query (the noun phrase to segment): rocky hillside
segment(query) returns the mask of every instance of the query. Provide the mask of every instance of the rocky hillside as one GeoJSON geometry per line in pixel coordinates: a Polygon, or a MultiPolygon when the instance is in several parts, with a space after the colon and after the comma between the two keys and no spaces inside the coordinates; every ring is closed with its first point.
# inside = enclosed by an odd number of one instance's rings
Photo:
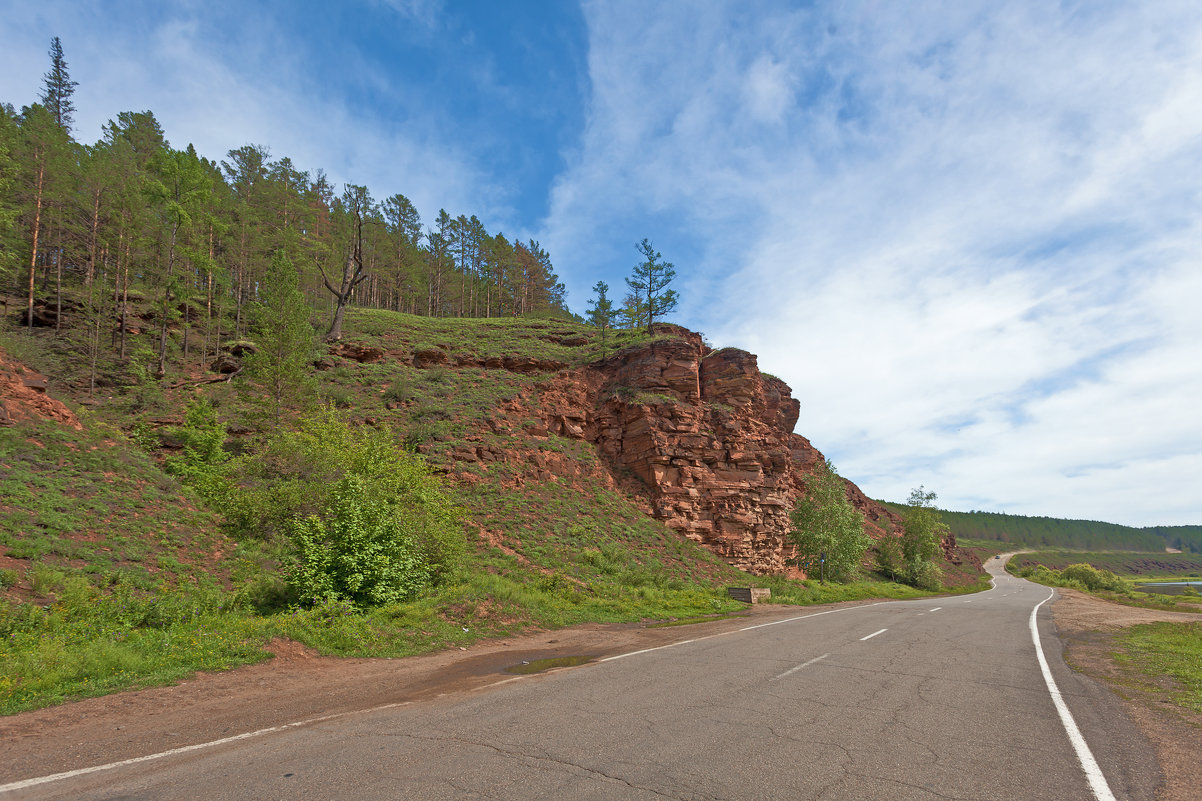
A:
{"type": "MultiPolygon", "coordinates": [[[[555,481],[619,492],[656,520],[747,573],[801,576],[791,565],[790,514],[823,456],[805,437],[794,433],[801,405],[781,379],[760,372],[755,354],[732,348],[714,350],[696,333],[674,325],[657,324],[656,335],[615,351],[600,344],[594,330],[561,321],[431,321],[379,311],[352,314],[352,337],[329,347],[313,366],[327,384],[327,398],[347,407],[361,423],[391,425],[459,486],[532,487],[555,481]]],[[[29,402],[45,404],[44,378],[11,365],[5,368],[4,402],[9,415],[21,415],[29,402]]],[[[866,531],[875,538],[892,535],[901,524],[898,515],[845,481],[849,499],[864,516],[866,531]]],[[[192,380],[164,386],[165,406],[143,411],[141,425],[158,428],[179,423],[179,415],[162,413],[181,404],[205,378],[194,374],[192,380]]],[[[208,365],[210,371],[238,375],[240,355],[228,348],[208,365]]],[[[487,541],[503,542],[505,531],[491,531],[487,503],[482,503],[480,532],[487,541]]],[[[944,544],[949,563],[974,562],[950,540],[944,544]]],[[[232,433],[247,430],[234,423],[232,433]]]]}
{"type": "MultiPolygon", "coordinates": [[[[621,488],[641,499],[647,512],[674,530],[712,550],[729,563],[750,573],[790,573],[789,514],[804,490],[806,480],[825,457],[805,438],[792,432],[801,408],[784,381],[759,372],[756,355],[732,348],[711,350],[698,334],[676,326],[659,325],[655,339],[628,347],[606,358],[573,368],[554,361],[512,357],[483,360],[437,347],[414,352],[410,362],[419,369],[480,363],[490,368],[545,374],[538,382],[507,402],[487,422],[490,431],[470,433],[452,452],[448,469],[457,474],[465,464],[504,462],[525,467],[525,478],[536,481],[580,471],[580,461],[548,453],[537,441],[556,436],[593,444],[602,456],[590,477],[608,486],[621,488]],[[526,434],[528,446],[515,449],[507,437],[503,449],[489,443],[487,434],[526,434]]],[[[891,532],[900,519],[847,481],[848,496],[865,517],[866,528],[875,538],[891,532]]]]}

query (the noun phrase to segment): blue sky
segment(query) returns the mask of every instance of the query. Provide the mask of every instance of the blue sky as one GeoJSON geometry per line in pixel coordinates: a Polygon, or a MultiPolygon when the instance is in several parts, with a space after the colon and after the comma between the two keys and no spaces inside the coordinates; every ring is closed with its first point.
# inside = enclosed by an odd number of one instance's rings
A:
{"type": "Polygon", "coordinates": [[[682,302],[674,320],[704,333],[711,342],[755,351],[764,370],[786,379],[803,405],[798,429],[872,496],[900,500],[922,483],[950,508],[1089,518],[1140,525],[1202,523],[1202,8],[1195,2],[793,2],[777,1],[519,3],[383,0],[352,2],[0,2],[0,99],[21,106],[38,94],[50,36],[60,35],[77,89],[77,137],[90,142],[118,111],[152,109],[177,147],[192,142],[211,159],[251,142],[341,182],[366,183],[379,198],[401,191],[432,221],[439,209],[479,216],[491,230],[542,242],[580,311],[599,278],[620,289],[645,236],[676,265],[682,302]]]}

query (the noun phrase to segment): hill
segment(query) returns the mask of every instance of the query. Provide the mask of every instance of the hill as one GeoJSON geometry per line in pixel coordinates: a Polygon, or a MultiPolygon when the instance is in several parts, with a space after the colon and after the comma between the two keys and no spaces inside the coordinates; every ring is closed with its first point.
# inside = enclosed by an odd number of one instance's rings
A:
{"type": "MultiPolygon", "coordinates": [[[[1143,552],[1164,552],[1167,548],[1202,554],[1202,526],[1163,526],[1139,528],[1097,521],[1037,517],[985,512],[964,512],[941,510],[941,516],[958,538],[988,540],[1032,547],[1044,547],[1088,551],[1113,550],[1143,552]]],[[[903,508],[899,503],[881,502],[886,507],[898,512],[903,508]]]]}
{"type": "MultiPolygon", "coordinates": [[[[64,313],[58,326],[0,332],[8,425],[1,426],[0,586],[0,704],[7,710],[263,659],[276,638],[295,640],[329,654],[402,655],[470,642],[473,638],[592,620],[668,620],[734,612],[725,586],[769,586],[776,601],[803,602],[874,596],[909,597],[917,591],[890,582],[831,586],[788,578],[789,547],[780,528],[820,453],[790,430],[797,411],[786,386],[759,372],[751,353],[708,350],[696,334],[665,325],[651,338],[611,332],[603,343],[597,330],[563,318],[439,319],[351,306],[343,339],[312,351],[295,394],[277,418],[261,378],[247,365],[257,345],[244,339],[225,342],[219,356],[185,357],[183,325],[168,325],[168,376],[159,379],[132,359],[87,359],[88,317],[64,313]],[[413,592],[383,605],[322,602],[321,588],[295,580],[307,567],[294,520],[318,518],[328,543],[363,534],[362,521],[346,529],[332,512],[349,477],[362,482],[360,509],[370,512],[376,490],[416,499],[405,517],[430,520],[442,539],[422,539],[426,523],[410,528],[413,592]]],[[[894,529],[895,519],[848,484],[847,491],[878,537],[894,529]]],[[[954,585],[973,586],[978,568],[951,547],[945,573],[954,585]]],[[[154,363],[142,332],[127,333],[133,354],[154,363]]],[[[154,316],[152,302],[133,301],[130,317],[154,316]]],[[[339,579],[371,584],[362,572],[339,579]]]]}

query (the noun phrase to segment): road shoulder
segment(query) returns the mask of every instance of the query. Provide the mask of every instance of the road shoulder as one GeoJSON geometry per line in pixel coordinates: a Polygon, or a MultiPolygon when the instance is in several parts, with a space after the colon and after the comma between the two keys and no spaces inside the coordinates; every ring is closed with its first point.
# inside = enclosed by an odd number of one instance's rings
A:
{"type": "Polygon", "coordinates": [[[1137,624],[1162,621],[1202,621],[1202,615],[1137,608],[1105,601],[1074,590],[1061,588],[1052,610],[1054,623],[1065,648],[1065,659],[1072,668],[1107,685],[1122,699],[1125,709],[1146,737],[1153,743],[1164,777],[1164,785],[1157,791],[1159,801],[1197,801],[1197,791],[1202,785],[1202,716],[1165,701],[1114,659],[1113,653],[1120,648],[1115,637],[1129,627],[1137,624]]]}

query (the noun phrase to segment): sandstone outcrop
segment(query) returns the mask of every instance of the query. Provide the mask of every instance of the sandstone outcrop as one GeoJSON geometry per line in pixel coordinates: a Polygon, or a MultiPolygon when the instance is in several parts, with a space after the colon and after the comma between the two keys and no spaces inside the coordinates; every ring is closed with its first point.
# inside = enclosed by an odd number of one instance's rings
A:
{"type": "MultiPolygon", "coordinates": [[[[656,333],[670,335],[628,348],[583,368],[564,370],[541,383],[536,391],[507,405],[493,426],[540,436],[555,435],[592,442],[600,451],[611,481],[636,489],[646,498],[652,514],[670,527],[714,551],[731,564],[753,573],[789,573],[793,550],[787,539],[791,511],[823,457],[805,438],[793,432],[801,407],[783,380],[760,373],[755,355],[738,349],[710,350],[696,333],[663,324],[656,333]]],[[[847,482],[849,500],[864,514],[868,533],[881,536],[885,522],[899,523],[894,514],[867,498],[854,484],[847,482]]]]}
{"type": "Polygon", "coordinates": [[[83,428],[76,415],[61,402],[47,395],[48,379],[0,353],[0,425],[8,425],[25,420],[52,420],[78,430],[83,428]]]}

